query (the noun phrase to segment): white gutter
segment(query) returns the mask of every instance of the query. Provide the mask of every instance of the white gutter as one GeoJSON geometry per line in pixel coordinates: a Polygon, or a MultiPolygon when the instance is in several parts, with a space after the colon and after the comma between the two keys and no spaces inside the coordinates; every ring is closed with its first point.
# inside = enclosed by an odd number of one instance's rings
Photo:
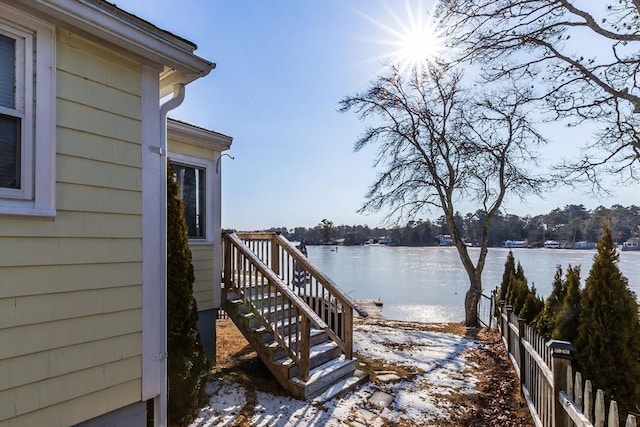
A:
{"type": "Polygon", "coordinates": [[[167,248],[167,131],[167,116],[169,112],[182,104],[185,96],[185,86],[182,84],[175,84],[173,90],[173,97],[160,106],[160,153],[161,157],[160,188],[161,201],[160,228],[159,232],[161,233],[160,246],[161,265],[160,280],[163,285],[160,298],[161,322],[160,320],[161,348],[162,359],[161,366],[161,381],[160,404],[156,406],[154,419],[156,427],[165,427],[168,425],[167,416],[168,389],[167,360],[168,355],[167,336],[167,276],[166,272],[167,248]]]}

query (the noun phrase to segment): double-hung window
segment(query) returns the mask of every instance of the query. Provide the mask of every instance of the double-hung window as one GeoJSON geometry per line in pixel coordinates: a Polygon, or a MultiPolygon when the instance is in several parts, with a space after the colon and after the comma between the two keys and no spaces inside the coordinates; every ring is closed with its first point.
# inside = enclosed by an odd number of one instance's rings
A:
{"type": "Polygon", "coordinates": [[[9,214],[54,216],[55,112],[55,45],[54,28],[39,20],[5,5],[0,5],[0,214],[9,214]]]}
{"type": "Polygon", "coordinates": [[[179,195],[183,201],[184,205],[184,213],[188,229],[189,239],[207,239],[207,223],[206,168],[197,166],[179,163],[172,161],[171,164],[174,171],[174,175],[179,187],[179,195]]]}

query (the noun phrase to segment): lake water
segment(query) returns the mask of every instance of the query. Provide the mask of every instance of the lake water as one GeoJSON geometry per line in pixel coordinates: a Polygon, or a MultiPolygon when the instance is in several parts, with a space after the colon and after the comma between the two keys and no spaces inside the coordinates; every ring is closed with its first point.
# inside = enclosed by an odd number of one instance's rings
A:
{"type": "MultiPolygon", "coordinates": [[[[341,247],[319,246],[307,246],[309,259],[332,279],[353,298],[380,299],[384,302],[383,312],[386,317],[391,319],[430,322],[456,322],[464,320],[463,301],[470,282],[454,247],[390,247],[381,245],[341,247]]],[[[568,265],[580,265],[583,286],[592,264],[595,250],[540,249],[512,249],[516,262],[520,262],[530,285],[534,283],[539,294],[545,298],[550,293],[556,265],[562,265],[564,274],[568,265]]],[[[509,249],[491,248],[488,253],[482,277],[484,291],[486,295],[500,283],[509,249]]],[[[629,281],[630,288],[640,297],[640,252],[620,252],[619,268],[629,281]]],[[[469,248],[472,259],[476,260],[480,249],[469,248]]]]}

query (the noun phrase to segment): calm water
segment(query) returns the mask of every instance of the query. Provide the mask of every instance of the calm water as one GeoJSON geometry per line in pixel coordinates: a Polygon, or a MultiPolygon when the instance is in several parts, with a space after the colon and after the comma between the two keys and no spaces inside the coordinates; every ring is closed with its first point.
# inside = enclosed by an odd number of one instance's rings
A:
{"type": "MultiPolygon", "coordinates": [[[[426,247],[416,248],[369,245],[365,246],[341,247],[307,246],[309,259],[319,267],[353,298],[381,298],[384,303],[383,312],[390,319],[409,320],[431,322],[460,321],[464,319],[463,301],[469,282],[454,247],[426,247]]],[[[568,265],[581,265],[583,285],[591,266],[596,250],[530,249],[513,249],[515,259],[521,263],[530,284],[535,283],[538,293],[545,297],[550,293],[556,264],[561,264],[565,273],[568,265]]],[[[483,286],[486,294],[500,284],[508,249],[490,248],[483,273],[483,286]]],[[[631,289],[640,295],[640,252],[621,252],[619,266],[624,275],[628,278],[631,289]]],[[[480,249],[470,248],[472,259],[477,259],[480,249]]]]}

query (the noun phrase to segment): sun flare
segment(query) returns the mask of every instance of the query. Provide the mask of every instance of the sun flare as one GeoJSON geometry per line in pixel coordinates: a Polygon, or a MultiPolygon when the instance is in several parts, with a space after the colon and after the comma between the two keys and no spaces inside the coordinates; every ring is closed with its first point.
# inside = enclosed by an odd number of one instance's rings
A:
{"type": "Polygon", "coordinates": [[[444,41],[437,32],[435,26],[427,24],[419,26],[407,28],[408,31],[402,33],[396,42],[398,49],[391,53],[392,57],[391,59],[401,70],[406,71],[415,69],[419,72],[424,71],[439,58],[444,54],[444,41]]]}
{"type": "Polygon", "coordinates": [[[419,75],[429,71],[430,66],[435,65],[442,59],[446,57],[445,31],[435,9],[435,5],[430,9],[421,1],[414,1],[404,0],[404,14],[396,8],[392,9],[390,5],[394,6],[403,4],[399,2],[385,3],[387,14],[384,20],[376,19],[362,13],[359,13],[384,33],[384,38],[373,42],[387,47],[377,59],[382,61],[385,66],[395,66],[401,74],[408,74],[414,71],[419,75]]]}

